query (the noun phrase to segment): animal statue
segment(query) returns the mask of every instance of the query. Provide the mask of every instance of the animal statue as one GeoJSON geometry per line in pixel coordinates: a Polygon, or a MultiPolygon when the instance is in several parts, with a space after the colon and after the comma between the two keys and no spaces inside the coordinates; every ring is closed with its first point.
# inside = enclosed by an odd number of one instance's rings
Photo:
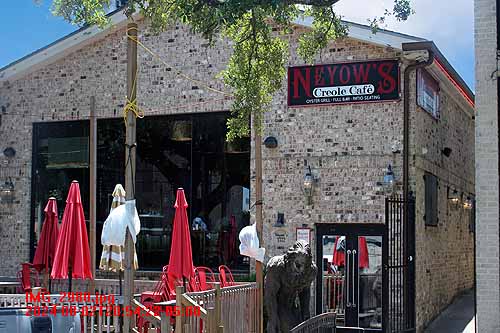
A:
{"type": "Polygon", "coordinates": [[[304,242],[298,241],[290,247],[284,255],[275,256],[270,259],[266,266],[266,273],[264,283],[264,297],[267,319],[266,333],[289,333],[292,328],[310,318],[310,287],[317,274],[317,267],[313,261],[310,246],[304,242]]]}

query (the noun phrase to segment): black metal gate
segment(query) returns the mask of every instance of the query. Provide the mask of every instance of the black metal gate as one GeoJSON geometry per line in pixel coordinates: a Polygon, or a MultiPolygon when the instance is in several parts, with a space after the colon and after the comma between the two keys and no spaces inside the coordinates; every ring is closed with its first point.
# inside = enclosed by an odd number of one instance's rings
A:
{"type": "Polygon", "coordinates": [[[386,241],[384,245],[386,248],[387,259],[384,266],[384,293],[386,308],[383,314],[385,317],[385,322],[387,326],[387,332],[415,332],[415,310],[415,200],[411,195],[408,201],[408,216],[405,220],[405,207],[403,198],[394,196],[386,199],[385,203],[386,231],[386,241]]]}

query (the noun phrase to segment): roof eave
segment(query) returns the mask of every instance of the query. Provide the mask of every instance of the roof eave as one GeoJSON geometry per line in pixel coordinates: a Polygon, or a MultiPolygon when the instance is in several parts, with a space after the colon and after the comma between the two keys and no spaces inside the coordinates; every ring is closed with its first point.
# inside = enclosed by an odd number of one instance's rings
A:
{"type": "Polygon", "coordinates": [[[437,47],[434,42],[430,41],[421,41],[419,42],[412,42],[404,43],[402,46],[403,51],[413,51],[428,50],[432,51],[436,60],[443,66],[446,71],[450,76],[459,86],[462,90],[473,103],[475,99],[474,94],[467,84],[448,61],[446,58],[437,47]]]}

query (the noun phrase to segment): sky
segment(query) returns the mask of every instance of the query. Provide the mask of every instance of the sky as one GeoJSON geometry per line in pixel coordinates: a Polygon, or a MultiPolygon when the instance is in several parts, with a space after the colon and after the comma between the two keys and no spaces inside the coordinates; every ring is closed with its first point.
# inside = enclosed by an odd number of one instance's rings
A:
{"type": "MultiPolygon", "coordinates": [[[[473,8],[473,0],[410,0],[416,13],[404,22],[398,22],[394,19],[387,20],[383,28],[433,40],[444,55],[471,88],[474,89],[473,8]]],[[[51,14],[50,10],[51,0],[42,0],[40,5],[35,4],[35,0],[2,0],[0,7],[0,27],[3,38],[3,46],[0,50],[0,68],[64,36],[78,28],[51,14]]],[[[363,24],[367,24],[367,19],[382,15],[385,8],[392,8],[393,0],[340,0],[335,6],[338,12],[344,19],[363,24]]]]}

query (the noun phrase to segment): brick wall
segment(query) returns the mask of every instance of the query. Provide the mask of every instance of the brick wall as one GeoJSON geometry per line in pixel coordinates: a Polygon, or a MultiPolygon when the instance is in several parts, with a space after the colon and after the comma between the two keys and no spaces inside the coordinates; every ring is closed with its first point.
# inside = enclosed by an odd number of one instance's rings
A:
{"type": "Polygon", "coordinates": [[[476,172],[477,214],[476,247],[477,326],[479,332],[500,332],[500,309],[499,242],[499,189],[498,114],[498,89],[495,74],[497,70],[497,43],[496,0],[475,0],[476,92],[476,109],[477,113],[476,126],[476,172]]]}
{"type": "MultiPolygon", "coordinates": [[[[474,235],[469,229],[473,211],[455,207],[448,200],[448,187],[455,189],[466,197],[474,194],[474,123],[472,110],[463,102],[457,101],[452,93],[445,85],[440,84],[440,119],[436,119],[414,103],[410,105],[412,134],[411,145],[411,185],[416,197],[416,280],[417,327],[419,331],[447,306],[458,293],[473,286],[474,276],[474,235]],[[426,171],[438,177],[438,226],[425,226],[425,184],[423,178],[426,171]],[[453,149],[451,155],[447,158],[441,151],[446,147],[453,149]]],[[[415,74],[413,74],[410,92],[415,93],[415,74]]]]}

